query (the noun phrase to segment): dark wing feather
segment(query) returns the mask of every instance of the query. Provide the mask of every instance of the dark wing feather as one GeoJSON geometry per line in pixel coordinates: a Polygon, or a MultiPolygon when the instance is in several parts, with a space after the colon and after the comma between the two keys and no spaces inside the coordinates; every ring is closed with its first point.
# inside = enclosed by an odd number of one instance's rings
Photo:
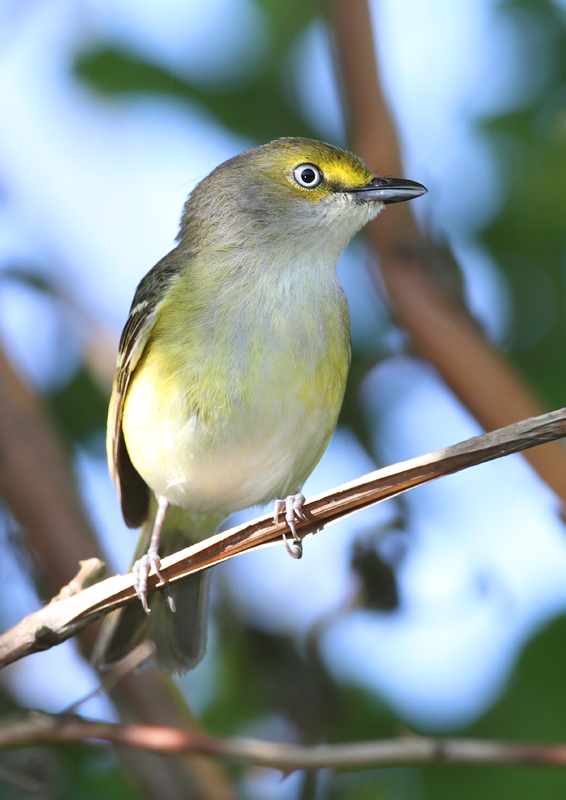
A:
{"type": "Polygon", "coordinates": [[[124,520],[129,527],[138,527],[148,518],[150,490],[131,462],[122,430],[122,418],[124,405],[132,374],[143,352],[168,288],[181,270],[176,256],[178,251],[173,251],[154,267],[140,283],[134,297],[128,319],[121,335],[117,367],[109,409],[107,436],[107,448],[110,473],[119,495],[124,520]]]}

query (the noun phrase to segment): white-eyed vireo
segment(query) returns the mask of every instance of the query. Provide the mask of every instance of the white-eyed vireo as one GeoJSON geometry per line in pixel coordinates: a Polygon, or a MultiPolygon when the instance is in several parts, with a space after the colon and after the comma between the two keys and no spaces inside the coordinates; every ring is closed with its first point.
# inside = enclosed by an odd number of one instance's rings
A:
{"type": "MultiPolygon", "coordinates": [[[[221,164],[193,190],[184,206],[177,246],[145,276],[138,288],[122,335],[108,422],[108,454],[111,473],[119,493],[125,522],[131,527],[143,526],[133,571],[142,604],[132,604],[109,616],[99,642],[97,661],[109,664],[126,655],[144,637],[155,641],[158,664],[167,671],[181,671],[195,665],[203,655],[206,637],[207,573],[197,573],[171,588],[175,612],[171,613],[160,592],[146,598],[147,576],[152,568],[158,571],[161,557],[213,534],[222,520],[235,511],[276,499],[276,514],[282,508],[294,534],[295,515],[302,516],[300,489],[323,453],[334,430],[343,398],[350,357],[348,306],[335,272],[338,257],[352,236],[387,204],[415,198],[427,191],[418,182],[376,177],[358,157],[328,144],[300,138],[283,138],[244,153],[221,164]]],[[[300,543],[296,535],[289,552],[300,556],[300,543]]]]}

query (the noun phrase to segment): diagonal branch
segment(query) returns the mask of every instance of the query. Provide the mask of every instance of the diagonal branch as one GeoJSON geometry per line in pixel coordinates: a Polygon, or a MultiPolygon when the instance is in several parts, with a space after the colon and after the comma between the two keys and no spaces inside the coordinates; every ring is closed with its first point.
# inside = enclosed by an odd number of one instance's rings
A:
{"type": "MultiPolygon", "coordinates": [[[[546,443],[566,436],[566,408],[534,417],[433,453],[378,470],[309,500],[303,509],[309,520],[296,525],[298,533],[303,537],[321,530],[324,526],[355,512],[435,479],[475,465],[546,443]]],[[[52,647],[73,635],[97,618],[128,602],[137,601],[131,574],[110,578],[65,599],[55,599],[41,610],[27,617],[0,637],[0,667],[32,653],[52,647]]],[[[274,523],[272,516],[267,515],[216,535],[164,559],[162,563],[162,572],[168,582],[174,583],[194,573],[256,547],[277,542],[289,529],[285,523],[274,523]]],[[[148,591],[153,592],[164,585],[153,574],[148,580],[148,591]]]]}
{"type": "Polygon", "coordinates": [[[0,723],[0,749],[40,743],[89,741],[96,740],[158,753],[219,756],[259,766],[275,768],[287,773],[300,769],[360,769],[379,766],[410,765],[437,763],[500,765],[507,764],[566,766],[566,744],[537,744],[488,740],[423,737],[415,735],[389,739],[323,746],[299,746],[244,738],[220,739],[195,731],[148,725],[125,725],[87,720],[78,716],[62,716],[37,713],[26,718],[0,723]]]}

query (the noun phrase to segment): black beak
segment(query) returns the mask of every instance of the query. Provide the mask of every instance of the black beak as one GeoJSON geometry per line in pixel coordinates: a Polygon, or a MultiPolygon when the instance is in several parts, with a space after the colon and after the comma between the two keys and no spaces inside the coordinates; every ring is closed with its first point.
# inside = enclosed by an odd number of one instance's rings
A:
{"type": "Polygon", "coordinates": [[[416,182],[404,179],[392,178],[383,178],[375,177],[366,186],[348,191],[354,201],[361,203],[371,201],[379,201],[385,204],[400,202],[412,199],[427,193],[427,189],[422,185],[416,182]]]}

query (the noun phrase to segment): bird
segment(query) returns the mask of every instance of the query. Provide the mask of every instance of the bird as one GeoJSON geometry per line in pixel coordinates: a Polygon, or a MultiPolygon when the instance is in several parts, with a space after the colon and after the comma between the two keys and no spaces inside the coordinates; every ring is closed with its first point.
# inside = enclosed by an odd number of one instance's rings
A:
{"type": "Polygon", "coordinates": [[[230,514],[252,506],[274,502],[275,521],[283,510],[293,538],[283,537],[291,556],[300,557],[303,548],[294,523],[304,517],[302,486],[324,452],[336,426],[343,399],[350,360],[349,310],[336,274],[337,260],[350,239],[388,204],[416,198],[427,191],[423,185],[410,180],[377,176],[359,157],[333,145],[305,138],[281,138],[239,154],[219,165],[195,187],[184,204],[176,247],[152,268],[139,284],[120,341],[116,373],[109,407],[107,446],[110,473],[117,490],[126,525],[142,528],[133,563],[134,585],[140,601],[113,612],[105,620],[94,654],[98,667],[107,667],[124,658],[143,639],[154,642],[154,663],[165,672],[182,672],[196,665],[205,655],[209,574],[202,571],[148,596],[147,579],[152,570],[160,577],[161,558],[212,535],[230,514]]]}

